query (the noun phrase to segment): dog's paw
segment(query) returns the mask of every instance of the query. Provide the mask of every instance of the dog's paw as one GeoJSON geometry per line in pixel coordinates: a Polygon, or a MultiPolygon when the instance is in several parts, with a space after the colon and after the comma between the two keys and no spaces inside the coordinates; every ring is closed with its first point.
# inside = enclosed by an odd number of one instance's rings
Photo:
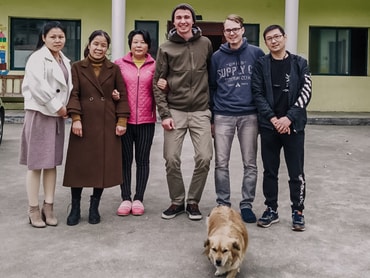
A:
{"type": "Polygon", "coordinates": [[[232,269],[234,270],[230,270],[227,274],[226,278],[235,278],[238,272],[237,269],[232,269]]]}
{"type": "Polygon", "coordinates": [[[221,269],[217,269],[214,275],[217,276],[221,276],[225,274],[226,272],[226,271],[221,269]]]}

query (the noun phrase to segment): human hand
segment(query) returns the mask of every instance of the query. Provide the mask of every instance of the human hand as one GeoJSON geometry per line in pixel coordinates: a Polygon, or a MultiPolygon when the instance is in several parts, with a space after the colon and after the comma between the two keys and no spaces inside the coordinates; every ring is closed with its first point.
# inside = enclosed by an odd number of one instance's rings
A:
{"type": "Polygon", "coordinates": [[[286,127],[288,128],[284,128],[278,131],[280,134],[285,134],[286,132],[289,136],[290,134],[290,127],[286,127]]]}
{"type": "Polygon", "coordinates": [[[215,125],[213,124],[211,124],[211,132],[213,139],[215,135],[215,125]]]}
{"type": "Polygon", "coordinates": [[[167,91],[169,89],[168,86],[167,80],[163,78],[159,78],[159,81],[158,79],[157,84],[158,88],[162,90],[163,91],[167,91]]]}
{"type": "Polygon", "coordinates": [[[57,112],[58,115],[64,118],[67,118],[68,117],[67,112],[66,106],[62,106],[57,112]]]}
{"type": "Polygon", "coordinates": [[[285,116],[278,119],[275,116],[271,121],[275,128],[280,134],[285,134],[286,132],[289,136],[290,132],[290,128],[291,122],[288,117],[285,116]]]}
{"type": "Polygon", "coordinates": [[[82,124],[80,120],[79,120],[72,122],[72,133],[76,135],[77,136],[81,137],[83,136],[82,129],[82,124]]]}
{"type": "Polygon", "coordinates": [[[116,128],[116,134],[117,136],[121,136],[125,134],[127,129],[126,127],[121,126],[117,125],[116,128]]]}
{"type": "Polygon", "coordinates": [[[120,94],[115,88],[112,93],[112,96],[113,100],[119,100],[120,98],[120,94]]]}
{"type": "Polygon", "coordinates": [[[163,120],[162,121],[162,126],[164,129],[169,131],[175,129],[175,125],[173,120],[172,118],[168,118],[163,120]]]}

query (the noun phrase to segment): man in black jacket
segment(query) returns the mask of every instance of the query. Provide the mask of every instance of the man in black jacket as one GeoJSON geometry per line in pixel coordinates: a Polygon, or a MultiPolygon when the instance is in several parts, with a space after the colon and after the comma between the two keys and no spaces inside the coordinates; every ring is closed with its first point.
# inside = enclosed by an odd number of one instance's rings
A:
{"type": "Polygon", "coordinates": [[[283,147],[285,160],[288,169],[290,194],[292,214],[292,231],[305,231],[305,226],[304,215],[303,215],[306,187],[304,171],[304,130],[307,120],[306,108],[311,98],[311,79],[307,61],[302,57],[289,53],[286,49],[285,45],[287,37],[283,28],[278,25],[271,25],[266,28],[263,34],[265,41],[270,53],[259,59],[255,64],[252,77],[252,92],[258,111],[258,116],[261,139],[261,151],[264,169],[263,182],[263,191],[267,208],[257,223],[258,226],[266,228],[279,221],[278,209],[278,175],[280,163],[280,152],[283,147]]]}

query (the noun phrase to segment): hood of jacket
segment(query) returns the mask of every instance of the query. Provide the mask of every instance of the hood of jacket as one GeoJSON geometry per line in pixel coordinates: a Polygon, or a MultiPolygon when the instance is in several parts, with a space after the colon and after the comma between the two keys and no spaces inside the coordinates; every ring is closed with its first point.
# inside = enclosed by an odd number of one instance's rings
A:
{"type": "Polygon", "coordinates": [[[247,39],[245,38],[243,38],[241,46],[237,49],[231,49],[229,43],[227,42],[221,45],[219,49],[223,52],[229,54],[236,55],[240,55],[248,46],[247,39]]]}
{"type": "Polygon", "coordinates": [[[248,46],[247,39],[245,38],[243,38],[241,46],[237,49],[231,49],[229,43],[227,42],[221,45],[219,49],[220,49],[221,52],[227,53],[227,54],[236,56],[237,61],[237,65],[240,67],[241,62],[240,61],[240,57],[241,53],[243,53],[248,46]]]}
{"type": "MultiPolygon", "coordinates": [[[[186,40],[178,34],[176,28],[173,28],[169,31],[168,36],[168,40],[178,43],[182,43],[186,42],[186,40]]],[[[198,39],[202,36],[202,32],[200,28],[196,26],[193,25],[192,29],[193,37],[191,37],[188,41],[190,42],[198,39]]]]}

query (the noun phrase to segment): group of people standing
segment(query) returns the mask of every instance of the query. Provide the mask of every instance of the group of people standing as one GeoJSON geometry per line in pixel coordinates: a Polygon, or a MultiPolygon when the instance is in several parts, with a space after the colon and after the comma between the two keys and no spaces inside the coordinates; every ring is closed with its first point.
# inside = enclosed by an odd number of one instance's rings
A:
{"type": "Polygon", "coordinates": [[[261,49],[248,43],[244,36],[243,18],[232,13],[224,21],[225,43],[214,53],[210,41],[195,24],[195,11],[188,3],[176,5],[172,13],[173,28],[168,32],[168,40],[160,46],[155,61],[148,52],[151,44],[149,33],[143,30],[132,30],[128,36],[130,53],[112,63],[106,57],[111,37],[100,29],[91,34],[84,53],[85,58],[69,67],[69,61],[61,51],[65,43],[65,29],[57,22],[47,22],[41,33],[37,49],[28,60],[22,89],[25,99],[25,120],[22,134],[20,163],[28,166],[26,186],[28,195],[30,224],[35,227],[56,226],[57,222],[53,210],[57,166],[62,164],[64,136],[64,119],[70,117],[72,121],[65,166],[63,185],[71,188],[71,210],[66,222],[70,226],[80,222],[80,201],[83,187],[93,187],[93,192],[90,197],[89,224],[100,223],[99,204],[104,188],[120,185],[122,201],[117,210],[117,215],[142,215],[144,211],[143,199],[149,176],[150,153],[154,135],[157,109],[164,132],[163,154],[170,200],[170,206],[162,212],[162,219],[171,219],[186,211],[190,220],[202,220],[199,206],[215,149],[215,187],[217,204],[231,206],[229,165],[232,143],[236,131],[239,142],[243,166],[240,209],[243,221],[265,227],[278,222],[278,175],[280,163],[280,152],[283,147],[288,170],[293,231],[303,231],[305,227],[303,212],[306,188],[303,164],[304,160],[304,130],[307,119],[306,108],[311,98],[311,81],[307,61],[301,57],[288,52],[284,47],[287,37],[281,25],[271,25],[265,29],[263,36],[270,53],[266,55],[261,49]],[[252,209],[257,183],[257,156],[258,134],[261,138],[261,151],[264,170],[263,187],[266,209],[258,221],[252,209]],[[194,169],[189,188],[186,192],[181,169],[182,146],[188,131],[194,148],[194,169]],[[134,195],[131,191],[131,174],[134,155],[136,164],[136,187],[134,195]],[[44,188],[44,202],[40,213],[38,200],[41,177],[44,188]]]}

